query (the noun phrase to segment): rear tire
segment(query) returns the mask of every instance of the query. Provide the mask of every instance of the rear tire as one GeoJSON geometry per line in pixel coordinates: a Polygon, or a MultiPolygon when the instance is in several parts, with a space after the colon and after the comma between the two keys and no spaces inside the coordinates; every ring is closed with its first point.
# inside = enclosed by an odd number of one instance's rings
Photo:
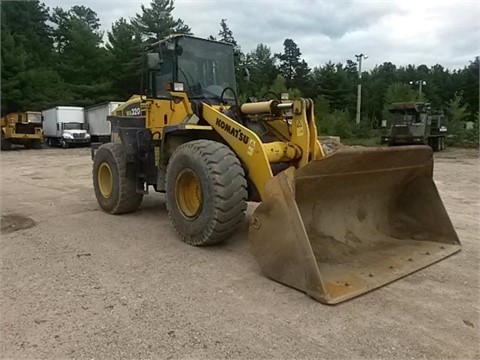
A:
{"type": "Polygon", "coordinates": [[[180,145],[173,153],[168,164],[166,174],[166,204],[169,215],[175,229],[183,241],[189,244],[199,246],[217,244],[229,238],[244,220],[247,206],[247,184],[244,172],[239,160],[230,148],[218,142],[207,140],[197,140],[180,145]]]}
{"type": "Polygon", "coordinates": [[[0,147],[2,151],[8,151],[12,149],[12,144],[10,140],[6,139],[5,138],[3,132],[1,132],[1,142],[0,147]]]}
{"type": "Polygon", "coordinates": [[[101,208],[106,212],[112,214],[122,214],[135,211],[140,205],[144,195],[136,192],[136,184],[134,179],[127,176],[126,165],[126,160],[122,143],[116,142],[114,143],[108,143],[101,146],[96,153],[93,166],[93,184],[96,197],[101,208]],[[109,176],[112,184],[107,184],[109,176]]]}

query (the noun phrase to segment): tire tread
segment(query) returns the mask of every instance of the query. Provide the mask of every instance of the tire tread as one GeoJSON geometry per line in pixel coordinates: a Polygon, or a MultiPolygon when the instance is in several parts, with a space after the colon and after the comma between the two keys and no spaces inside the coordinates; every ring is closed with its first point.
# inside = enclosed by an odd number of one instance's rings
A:
{"type": "Polygon", "coordinates": [[[167,201],[167,208],[172,223],[175,229],[184,242],[194,245],[212,245],[217,244],[229,238],[243,221],[245,217],[247,194],[247,183],[245,177],[244,171],[237,157],[230,148],[221,143],[209,140],[196,140],[184,144],[178,147],[172,156],[173,159],[178,151],[186,151],[198,154],[204,161],[213,182],[214,199],[213,218],[208,223],[208,227],[202,234],[201,238],[194,239],[183,233],[176,225],[169,208],[169,204],[167,201]]]}

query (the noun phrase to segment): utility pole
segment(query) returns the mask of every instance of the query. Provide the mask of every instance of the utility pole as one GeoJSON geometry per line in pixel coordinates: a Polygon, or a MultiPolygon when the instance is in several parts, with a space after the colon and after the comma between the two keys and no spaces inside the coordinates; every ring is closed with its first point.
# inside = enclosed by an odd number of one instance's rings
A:
{"type": "Polygon", "coordinates": [[[362,63],[362,58],[366,59],[369,57],[362,54],[358,55],[355,55],[357,59],[358,65],[358,77],[359,81],[357,89],[357,105],[356,120],[356,124],[360,124],[360,120],[361,100],[361,81],[362,73],[361,69],[362,63]]]}
{"type": "Polygon", "coordinates": [[[426,85],[427,84],[426,81],[422,80],[418,80],[414,81],[410,81],[410,85],[412,85],[414,84],[419,86],[419,99],[421,99],[422,95],[422,87],[426,85]]]}

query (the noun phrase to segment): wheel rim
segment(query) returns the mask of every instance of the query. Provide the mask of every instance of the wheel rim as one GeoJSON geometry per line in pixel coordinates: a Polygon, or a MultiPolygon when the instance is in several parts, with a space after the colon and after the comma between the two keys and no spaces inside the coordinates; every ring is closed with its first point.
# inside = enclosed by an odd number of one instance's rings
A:
{"type": "Polygon", "coordinates": [[[194,219],[199,215],[202,205],[202,201],[203,201],[201,184],[197,175],[191,169],[185,169],[177,176],[175,190],[177,206],[184,217],[190,220],[194,219]]]}
{"type": "Polygon", "coordinates": [[[100,165],[97,178],[100,192],[101,193],[103,197],[108,198],[111,196],[113,188],[113,177],[111,169],[109,164],[104,162],[100,165]]]}

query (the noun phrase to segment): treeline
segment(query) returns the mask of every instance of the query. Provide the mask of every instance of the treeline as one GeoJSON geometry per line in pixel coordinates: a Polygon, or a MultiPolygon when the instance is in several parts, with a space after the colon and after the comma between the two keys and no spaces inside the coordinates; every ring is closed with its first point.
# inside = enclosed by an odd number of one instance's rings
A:
{"type": "MultiPolygon", "coordinates": [[[[57,105],[88,105],[109,100],[123,101],[140,91],[142,46],[175,33],[194,33],[183,20],[173,18],[174,0],[152,0],[149,6],[141,5],[139,12],[129,19],[119,18],[105,34],[95,10],[82,6],[74,6],[69,9],[57,8],[50,9],[38,1],[1,1],[1,87],[2,115],[14,111],[43,109],[57,105]]],[[[475,122],[474,131],[461,136],[478,137],[479,85],[479,56],[462,69],[450,70],[439,64],[431,67],[424,65],[397,66],[389,62],[375,66],[372,71],[362,72],[362,121],[359,127],[355,124],[356,90],[359,81],[357,63],[351,59],[342,64],[329,62],[312,67],[303,59],[301,51],[293,39],[285,39],[283,53],[273,53],[268,45],[260,44],[252,51],[236,58],[238,91],[240,99],[266,97],[269,91],[278,93],[287,91],[292,95],[314,98],[322,132],[344,136],[367,136],[370,129],[378,127],[389,103],[397,101],[423,100],[431,102],[433,107],[444,109],[455,127],[462,131],[468,121],[475,122]],[[426,82],[420,95],[416,83],[419,79],[426,82]],[[243,68],[249,69],[249,80],[243,76],[243,68]]],[[[218,34],[209,37],[234,44],[237,55],[242,54],[241,46],[237,42],[225,19],[221,19],[218,34]]]]}

